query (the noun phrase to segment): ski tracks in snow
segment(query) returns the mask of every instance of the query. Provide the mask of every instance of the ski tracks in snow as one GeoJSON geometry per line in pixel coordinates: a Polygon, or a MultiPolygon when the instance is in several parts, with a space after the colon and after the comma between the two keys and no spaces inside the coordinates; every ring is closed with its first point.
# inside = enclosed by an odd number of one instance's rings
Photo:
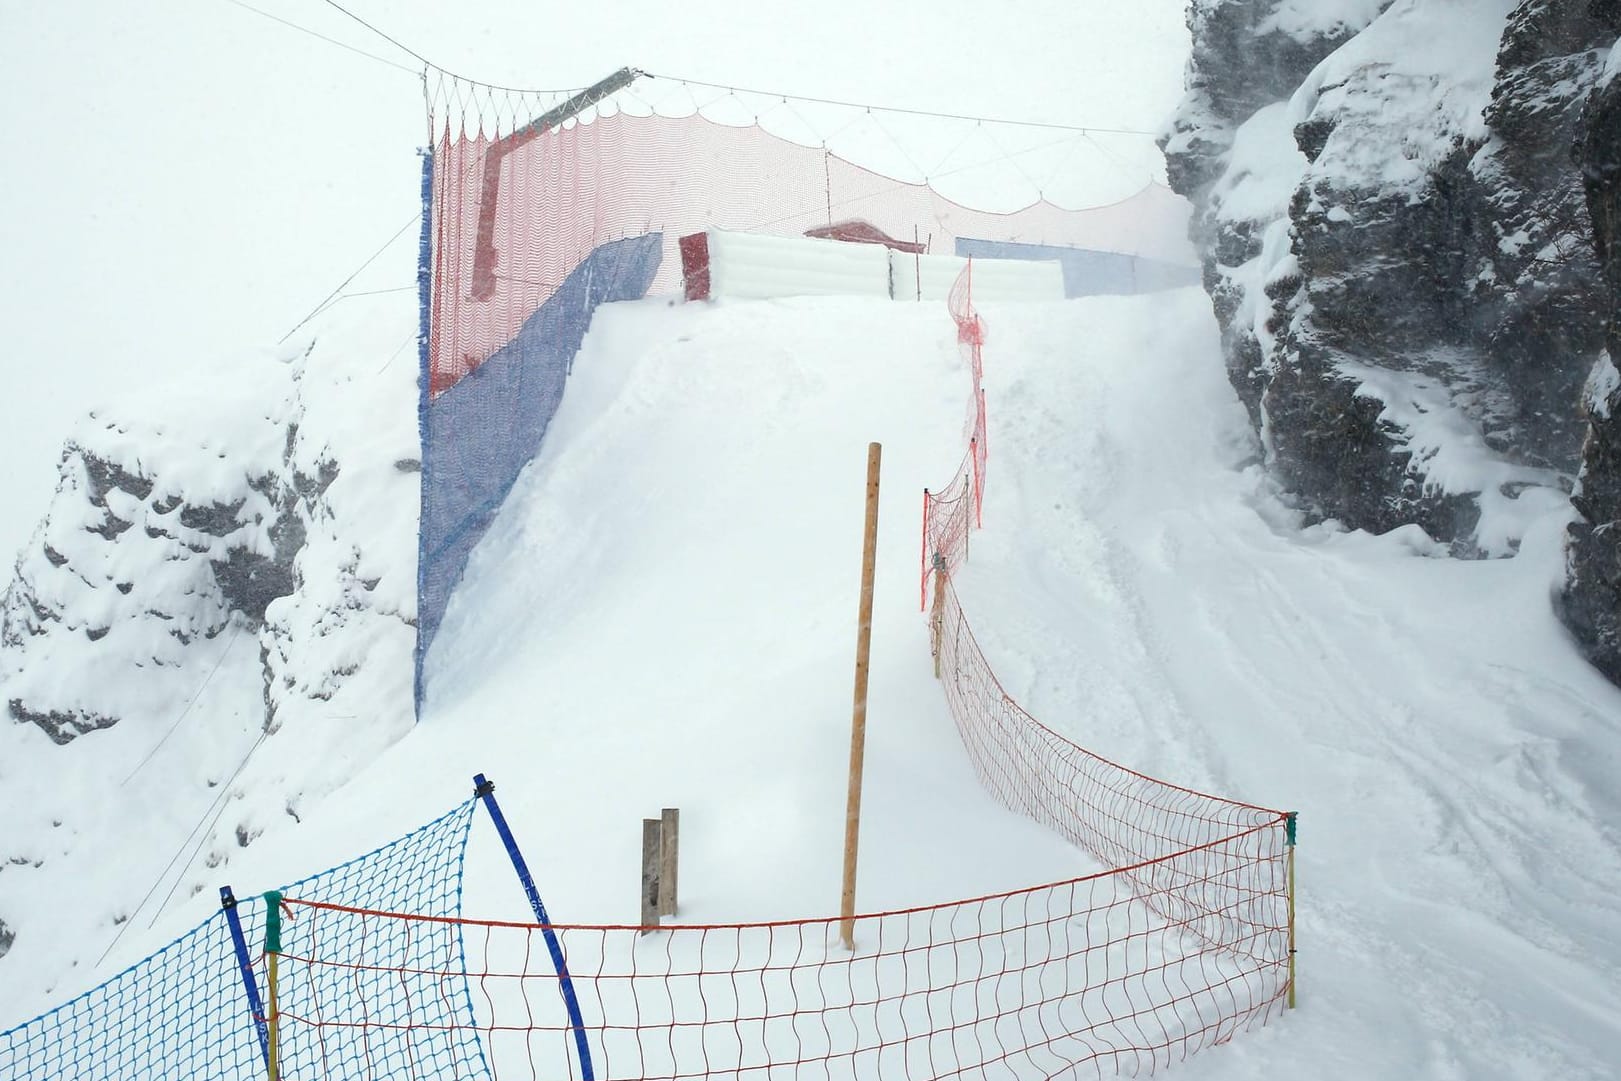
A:
{"type": "Polygon", "coordinates": [[[1621,848],[1615,831],[1619,694],[1586,666],[1558,628],[1547,597],[1558,570],[1561,520],[1538,525],[1515,560],[1468,562],[1443,558],[1415,526],[1381,537],[1299,525],[1265,485],[1242,411],[1224,378],[1205,298],[1194,293],[1078,303],[1053,320],[988,319],[994,335],[987,352],[991,463],[985,526],[969,565],[965,603],[1011,693],[1039,718],[1101,753],[1179,784],[1301,812],[1302,1010],[1258,1040],[1183,1067],[1209,1076],[1458,1077],[1612,1077],[1621,1030],[1621,848]]]}

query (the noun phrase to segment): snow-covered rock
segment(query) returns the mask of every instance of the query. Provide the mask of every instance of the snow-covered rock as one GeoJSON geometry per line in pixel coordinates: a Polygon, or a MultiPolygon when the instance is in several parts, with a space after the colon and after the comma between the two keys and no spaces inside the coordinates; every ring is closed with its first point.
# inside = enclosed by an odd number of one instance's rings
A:
{"type": "Polygon", "coordinates": [[[1617,5],[1576,0],[1366,0],[1311,4],[1286,0],[1194,0],[1188,20],[1195,36],[1186,98],[1164,140],[1173,185],[1196,203],[1194,238],[1205,254],[1205,279],[1222,329],[1229,376],[1263,439],[1271,469],[1313,515],[1380,532],[1416,523],[1459,555],[1511,555],[1539,510],[1572,486],[1582,440],[1581,388],[1604,341],[1606,302],[1573,146],[1583,138],[1586,101],[1602,79],[1621,24],[1617,5]]]}
{"type": "Polygon", "coordinates": [[[418,469],[415,445],[415,357],[409,337],[381,367],[378,336],[390,339],[413,323],[408,305],[379,303],[354,308],[279,352],[250,354],[187,385],[162,386],[85,418],[64,447],[56,494],[0,603],[0,819],[0,952],[17,964],[35,931],[25,914],[51,910],[41,899],[73,888],[68,868],[135,847],[128,800],[141,800],[160,818],[187,819],[225,787],[220,808],[179,873],[217,867],[271,824],[331,789],[410,727],[418,469]]]}

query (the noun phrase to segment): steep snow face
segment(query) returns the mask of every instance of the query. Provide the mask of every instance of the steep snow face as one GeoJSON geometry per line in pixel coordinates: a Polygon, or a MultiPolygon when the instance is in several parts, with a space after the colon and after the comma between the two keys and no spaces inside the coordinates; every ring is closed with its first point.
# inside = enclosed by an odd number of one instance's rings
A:
{"type": "Polygon", "coordinates": [[[81,910],[85,883],[97,881],[97,866],[141,860],[187,835],[153,826],[201,818],[206,826],[159,880],[166,889],[203,865],[216,869],[273,821],[296,815],[302,800],[329,790],[409,727],[415,558],[414,339],[379,341],[412,320],[409,303],[362,308],[281,350],[238,357],[204,382],[170,387],[84,420],[64,449],[57,492],[5,595],[0,633],[0,690],[8,716],[0,721],[0,909],[7,966],[40,966],[52,981],[49,914],[81,910]],[[308,754],[297,763],[252,755],[268,736],[289,729],[308,754]]]}
{"type": "Polygon", "coordinates": [[[1602,335],[1603,315],[1571,148],[1585,101],[1618,30],[1581,0],[1495,0],[1488,4],[1428,0],[1320,5],[1304,20],[1301,4],[1234,2],[1200,6],[1249,11],[1252,37],[1197,35],[1187,98],[1165,143],[1174,183],[1199,206],[1196,233],[1206,252],[1206,277],[1223,329],[1227,367],[1278,474],[1314,513],[1382,531],[1415,522],[1462,554],[1500,555],[1512,550],[1536,511],[1508,505],[1533,487],[1568,488],[1579,439],[1576,396],[1602,335]],[[1273,102],[1255,105],[1253,87],[1223,77],[1242,55],[1285,27],[1320,53],[1273,102]],[[1495,461],[1461,469],[1460,457],[1495,461]]]}

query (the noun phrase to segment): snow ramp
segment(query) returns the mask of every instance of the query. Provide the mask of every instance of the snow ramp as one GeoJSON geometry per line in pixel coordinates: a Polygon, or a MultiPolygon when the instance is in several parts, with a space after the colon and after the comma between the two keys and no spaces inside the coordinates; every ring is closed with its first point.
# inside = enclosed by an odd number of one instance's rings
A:
{"type": "MultiPolygon", "coordinates": [[[[997,682],[944,575],[934,621],[918,611],[925,487],[940,487],[929,515],[935,529],[970,506],[972,443],[985,446],[974,364],[945,308],[848,297],[674,306],[660,299],[600,307],[545,443],[472,557],[428,659],[424,720],[410,742],[433,746],[434,768],[477,769],[497,745],[527,834],[582,1003],[577,1023],[558,994],[515,994],[515,982],[556,979],[530,926],[468,925],[477,956],[467,963],[493,986],[486,1027],[498,1061],[585,1065],[574,1042],[582,1023],[595,1077],[766,1076],[825,1069],[836,1075],[939,1077],[996,1068],[1018,1077],[1049,1077],[1091,1062],[1106,1072],[1142,1073],[1226,1039],[1282,1009],[1287,973],[1283,815],[1157,782],[1089,754],[1022,711],[997,682]],[[884,445],[861,859],[854,955],[839,947],[839,920],[804,917],[837,909],[867,442],[884,445]],[[645,938],[635,922],[639,818],[682,808],[680,922],[645,938]],[[930,658],[933,625],[943,679],[930,658]]],[[[383,940],[399,916],[311,910],[338,934],[383,940]]],[[[1040,322],[1069,304],[1008,305],[1002,319],[1040,322]]],[[[511,892],[497,860],[486,889],[511,892]]]]}

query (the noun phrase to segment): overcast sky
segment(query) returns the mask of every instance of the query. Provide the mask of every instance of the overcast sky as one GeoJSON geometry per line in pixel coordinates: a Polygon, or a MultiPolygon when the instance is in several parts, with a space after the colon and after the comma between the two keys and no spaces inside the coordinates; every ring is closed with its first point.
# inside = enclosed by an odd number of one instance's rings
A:
{"type": "MultiPolygon", "coordinates": [[[[144,385],[180,379],[192,365],[229,365],[278,338],[417,212],[424,113],[417,60],[318,0],[0,0],[0,94],[5,122],[0,213],[0,353],[7,374],[0,483],[0,555],[8,562],[49,504],[61,442],[80,415],[144,385]],[[243,3],[372,55],[365,57],[246,9],[243,3]]],[[[352,0],[343,5],[442,67],[494,83],[544,87],[582,86],[623,65],[730,85],[911,108],[1110,127],[1157,128],[1179,97],[1187,43],[1182,0],[1013,0],[1003,3],[826,0],[812,4],[623,0],[601,5],[555,5],[513,0],[352,0]]],[[[407,233],[352,289],[403,286],[414,280],[414,233],[407,233]]]]}

